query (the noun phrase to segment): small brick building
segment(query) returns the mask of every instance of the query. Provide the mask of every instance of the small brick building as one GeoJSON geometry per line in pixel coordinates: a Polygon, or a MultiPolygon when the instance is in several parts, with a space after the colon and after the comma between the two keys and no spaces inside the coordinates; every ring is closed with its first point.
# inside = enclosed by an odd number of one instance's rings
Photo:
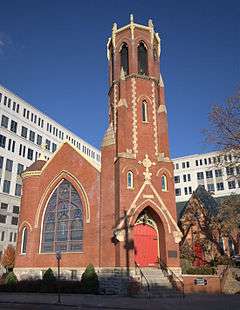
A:
{"type": "Polygon", "coordinates": [[[160,71],[160,39],[150,19],[147,26],[136,24],[131,17],[130,24],[118,29],[116,24],[113,25],[112,35],[107,44],[107,49],[109,72],[109,126],[103,139],[101,150],[101,167],[97,166],[81,152],[65,141],[49,161],[39,160],[34,163],[22,174],[23,182],[23,189],[17,247],[15,270],[18,275],[32,275],[51,267],[56,268],[56,250],[62,252],[61,267],[66,272],[77,272],[91,262],[99,270],[103,268],[133,268],[137,264],[142,267],[158,265],[160,260],[175,271],[181,272],[179,258],[179,243],[181,239],[181,233],[176,222],[176,211],[173,176],[173,164],[169,156],[167,113],[164,95],[164,86],[160,71]]]}

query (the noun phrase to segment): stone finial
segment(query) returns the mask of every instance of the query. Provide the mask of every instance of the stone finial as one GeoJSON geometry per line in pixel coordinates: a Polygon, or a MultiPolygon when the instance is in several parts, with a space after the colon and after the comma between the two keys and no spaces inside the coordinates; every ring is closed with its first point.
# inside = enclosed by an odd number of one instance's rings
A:
{"type": "Polygon", "coordinates": [[[135,26],[134,23],[133,14],[130,14],[130,28],[132,41],[134,38],[134,30],[135,26]]]}
{"type": "Polygon", "coordinates": [[[153,22],[151,18],[150,20],[149,18],[148,25],[150,28],[154,28],[153,22]]]}
{"type": "Polygon", "coordinates": [[[112,42],[114,49],[115,47],[115,41],[116,37],[117,25],[118,24],[114,23],[112,29],[112,42]]]}
{"type": "Polygon", "coordinates": [[[133,23],[134,21],[134,19],[133,14],[130,14],[130,22],[133,23]]]}

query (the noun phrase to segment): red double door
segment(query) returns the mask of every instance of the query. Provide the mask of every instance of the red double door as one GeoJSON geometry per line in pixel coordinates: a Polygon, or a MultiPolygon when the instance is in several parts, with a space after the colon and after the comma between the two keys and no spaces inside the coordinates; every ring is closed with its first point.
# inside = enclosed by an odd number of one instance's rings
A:
{"type": "Polygon", "coordinates": [[[157,264],[158,258],[158,238],[156,228],[155,230],[152,226],[145,224],[138,224],[134,226],[133,233],[134,243],[135,261],[138,265],[142,267],[147,266],[154,266],[157,264]]]}

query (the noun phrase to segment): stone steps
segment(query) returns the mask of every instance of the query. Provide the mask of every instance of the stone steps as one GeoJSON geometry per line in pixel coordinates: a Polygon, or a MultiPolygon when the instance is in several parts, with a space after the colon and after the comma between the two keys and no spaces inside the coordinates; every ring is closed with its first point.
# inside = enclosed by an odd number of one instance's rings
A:
{"type": "Polygon", "coordinates": [[[172,285],[169,280],[167,276],[166,277],[161,269],[146,267],[148,268],[143,268],[141,269],[145,277],[147,278],[149,286],[149,292],[147,286],[147,285],[145,281],[143,281],[143,285],[137,297],[142,297],[146,298],[147,297],[151,298],[166,297],[182,297],[182,296],[181,292],[178,292],[172,285]]]}

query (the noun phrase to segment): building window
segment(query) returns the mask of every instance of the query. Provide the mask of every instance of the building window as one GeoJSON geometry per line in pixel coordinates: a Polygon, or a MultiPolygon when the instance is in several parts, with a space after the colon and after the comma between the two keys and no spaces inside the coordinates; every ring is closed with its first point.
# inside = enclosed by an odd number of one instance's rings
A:
{"type": "Polygon", "coordinates": [[[165,175],[164,174],[161,178],[161,181],[162,191],[167,191],[167,179],[165,175]]]}
{"type": "Polygon", "coordinates": [[[71,252],[82,251],[83,247],[83,218],[82,203],[79,195],[75,188],[65,179],[54,191],[48,203],[44,217],[43,228],[41,252],[55,252],[59,250],[62,252],[71,252]]]}
{"type": "Polygon", "coordinates": [[[148,75],[148,59],[147,50],[143,42],[141,42],[138,47],[138,73],[142,75],[148,75]]]}
{"type": "Polygon", "coordinates": [[[182,169],[185,169],[185,162],[182,162],[182,169]]]}
{"type": "Polygon", "coordinates": [[[203,172],[198,172],[197,175],[197,179],[200,180],[204,179],[204,175],[203,172]]]}
{"type": "Polygon", "coordinates": [[[8,127],[9,118],[4,115],[2,115],[1,126],[5,128],[9,128],[8,127]]]}
{"type": "Polygon", "coordinates": [[[223,182],[220,182],[215,185],[217,185],[217,189],[218,191],[223,190],[224,190],[224,186],[223,182]]]}
{"type": "Polygon", "coordinates": [[[1,209],[3,210],[7,210],[8,208],[8,204],[4,203],[1,203],[1,209]]]}
{"type": "Polygon", "coordinates": [[[206,171],[206,178],[209,178],[207,179],[212,178],[213,178],[213,174],[211,170],[210,171],[206,171]]]}
{"type": "Polygon", "coordinates": [[[179,164],[177,162],[175,166],[176,168],[177,171],[179,168],[179,164]]]}
{"type": "Polygon", "coordinates": [[[210,192],[214,192],[215,190],[214,184],[210,183],[212,184],[207,184],[207,190],[210,192]]]}
{"type": "Polygon", "coordinates": [[[54,153],[56,151],[57,147],[58,146],[54,143],[52,143],[52,152],[54,153]]]}
{"type": "Polygon", "coordinates": [[[204,164],[207,165],[207,159],[205,157],[204,162],[204,164]]]}
{"type": "Polygon", "coordinates": [[[189,194],[192,194],[192,187],[190,185],[189,190],[189,194]]]}
{"type": "Polygon", "coordinates": [[[228,181],[228,188],[231,189],[235,189],[236,188],[236,184],[234,180],[232,181],[228,181]]]}
{"type": "Polygon", "coordinates": [[[1,223],[5,224],[6,222],[6,217],[8,216],[0,214],[0,223],[1,223]]]}
{"type": "Polygon", "coordinates": [[[6,161],[6,171],[12,172],[13,165],[13,161],[8,159],[6,161]]]}
{"type": "Polygon", "coordinates": [[[0,134],[0,147],[5,148],[6,142],[6,137],[0,134]]]}
{"type": "Polygon", "coordinates": [[[187,181],[187,177],[184,173],[183,177],[183,181],[186,182],[187,181]]]}
{"type": "Polygon", "coordinates": [[[128,171],[127,176],[127,188],[133,188],[134,184],[133,183],[133,172],[132,171],[128,171]]]}
{"type": "Polygon", "coordinates": [[[181,189],[180,188],[176,188],[175,190],[175,194],[176,196],[180,196],[181,194],[181,189]]]}
{"type": "Polygon", "coordinates": [[[200,165],[204,164],[202,163],[202,159],[199,160],[200,165]]]}
{"type": "Polygon", "coordinates": [[[16,122],[13,120],[11,120],[11,123],[10,130],[15,133],[17,132],[17,122],[16,122]]]}
{"type": "Polygon", "coordinates": [[[176,183],[180,183],[180,176],[175,176],[174,179],[175,184],[176,183]]]}
{"type": "Polygon", "coordinates": [[[190,166],[190,164],[187,160],[186,165],[188,169],[190,166]]]}
{"type": "Polygon", "coordinates": [[[198,160],[196,160],[195,163],[196,166],[198,166],[198,160]]]}
{"type": "Polygon", "coordinates": [[[215,177],[222,177],[222,170],[221,169],[217,169],[216,171],[215,169],[215,177]]]}
{"type": "Polygon", "coordinates": [[[21,197],[19,196],[21,196],[21,192],[22,186],[21,184],[16,183],[15,192],[15,196],[21,197]]]}
{"type": "Polygon", "coordinates": [[[2,169],[3,165],[3,163],[4,157],[2,156],[0,156],[0,169],[2,169]]]}
{"type": "Polygon", "coordinates": [[[47,139],[46,140],[46,149],[49,150],[50,150],[50,146],[51,142],[47,139]]]}
{"type": "Polygon", "coordinates": [[[147,110],[147,103],[148,102],[144,101],[142,103],[142,120],[143,122],[147,122],[148,120],[148,116],[147,113],[148,115],[147,110]]]}
{"type": "Polygon", "coordinates": [[[27,229],[25,226],[22,231],[21,247],[21,254],[26,254],[27,248],[27,236],[28,238],[27,234],[28,235],[27,229]]]}
{"type": "Polygon", "coordinates": [[[28,149],[27,157],[29,160],[33,160],[33,150],[29,148],[28,149]]]}
{"type": "Polygon", "coordinates": [[[23,173],[24,167],[22,164],[18,163],[17,170],[17,175],[21,175],[22,171],[23,173]]]}
{"type": "Polygon", "coordinates": [[[123,67],[124,74],[127,75],[129,74],[129,66],[128,51],[128,47],[126,43],[123,43],[120,53],[121,65],[121,70],[123,67]]]}
{"type": "Polygon", "coordinates": [[[27,133],[28,129],[26,127],[22,126],[21,135],[22,137],[27,138],[27,133]]]}
{"type": "Polygon", "coordinates": [[[37,136],[37,144],[40,145],[42,144],[42,136],[38,135],[37,136]]]}
{"type": "Polygon", "coordinates": [[[191,180],[191,175],[189,173],[187,176],[188,178],[189,183],[191,180]]]}
{"type": "Polygon", "coordinates": [[[18,217],[12,217],[11,224],[13,225],[17,225],[18,223],[18,217]]]}
{"type": "Polygon", "coordinates": [[[13,213],[18,214],[19,214],[19,206],[13,206],[13,213]]]}
{"type": "Polygon", "coordinates": [[[5,233],[5,231],[2,231],[1,234],[1,241],[4,241],[5,233]]]}
{"type": "Polygon", "coordinates": [[[187,187],[184,187],[184,191],[185,195],[188,195],[188,191],[187,187]]]}
{"type": "Polygon", "coordinates": [[[226,167],[226,173],[229,177],[229,175],[233,175],[234,173],[234,168],[232,167],[226,167]]]}
{"type": "Polygon", "coordinates": [[[9,241],[10,242],[14,241],[13,240],[13,232],[10,232],[9,241]]]}
{"type": "Polygon", "coordinates": [[[30,131],[29,135],[29,139],[31,142],[35,142],[35,132],[31,130],[30,131]]]}

